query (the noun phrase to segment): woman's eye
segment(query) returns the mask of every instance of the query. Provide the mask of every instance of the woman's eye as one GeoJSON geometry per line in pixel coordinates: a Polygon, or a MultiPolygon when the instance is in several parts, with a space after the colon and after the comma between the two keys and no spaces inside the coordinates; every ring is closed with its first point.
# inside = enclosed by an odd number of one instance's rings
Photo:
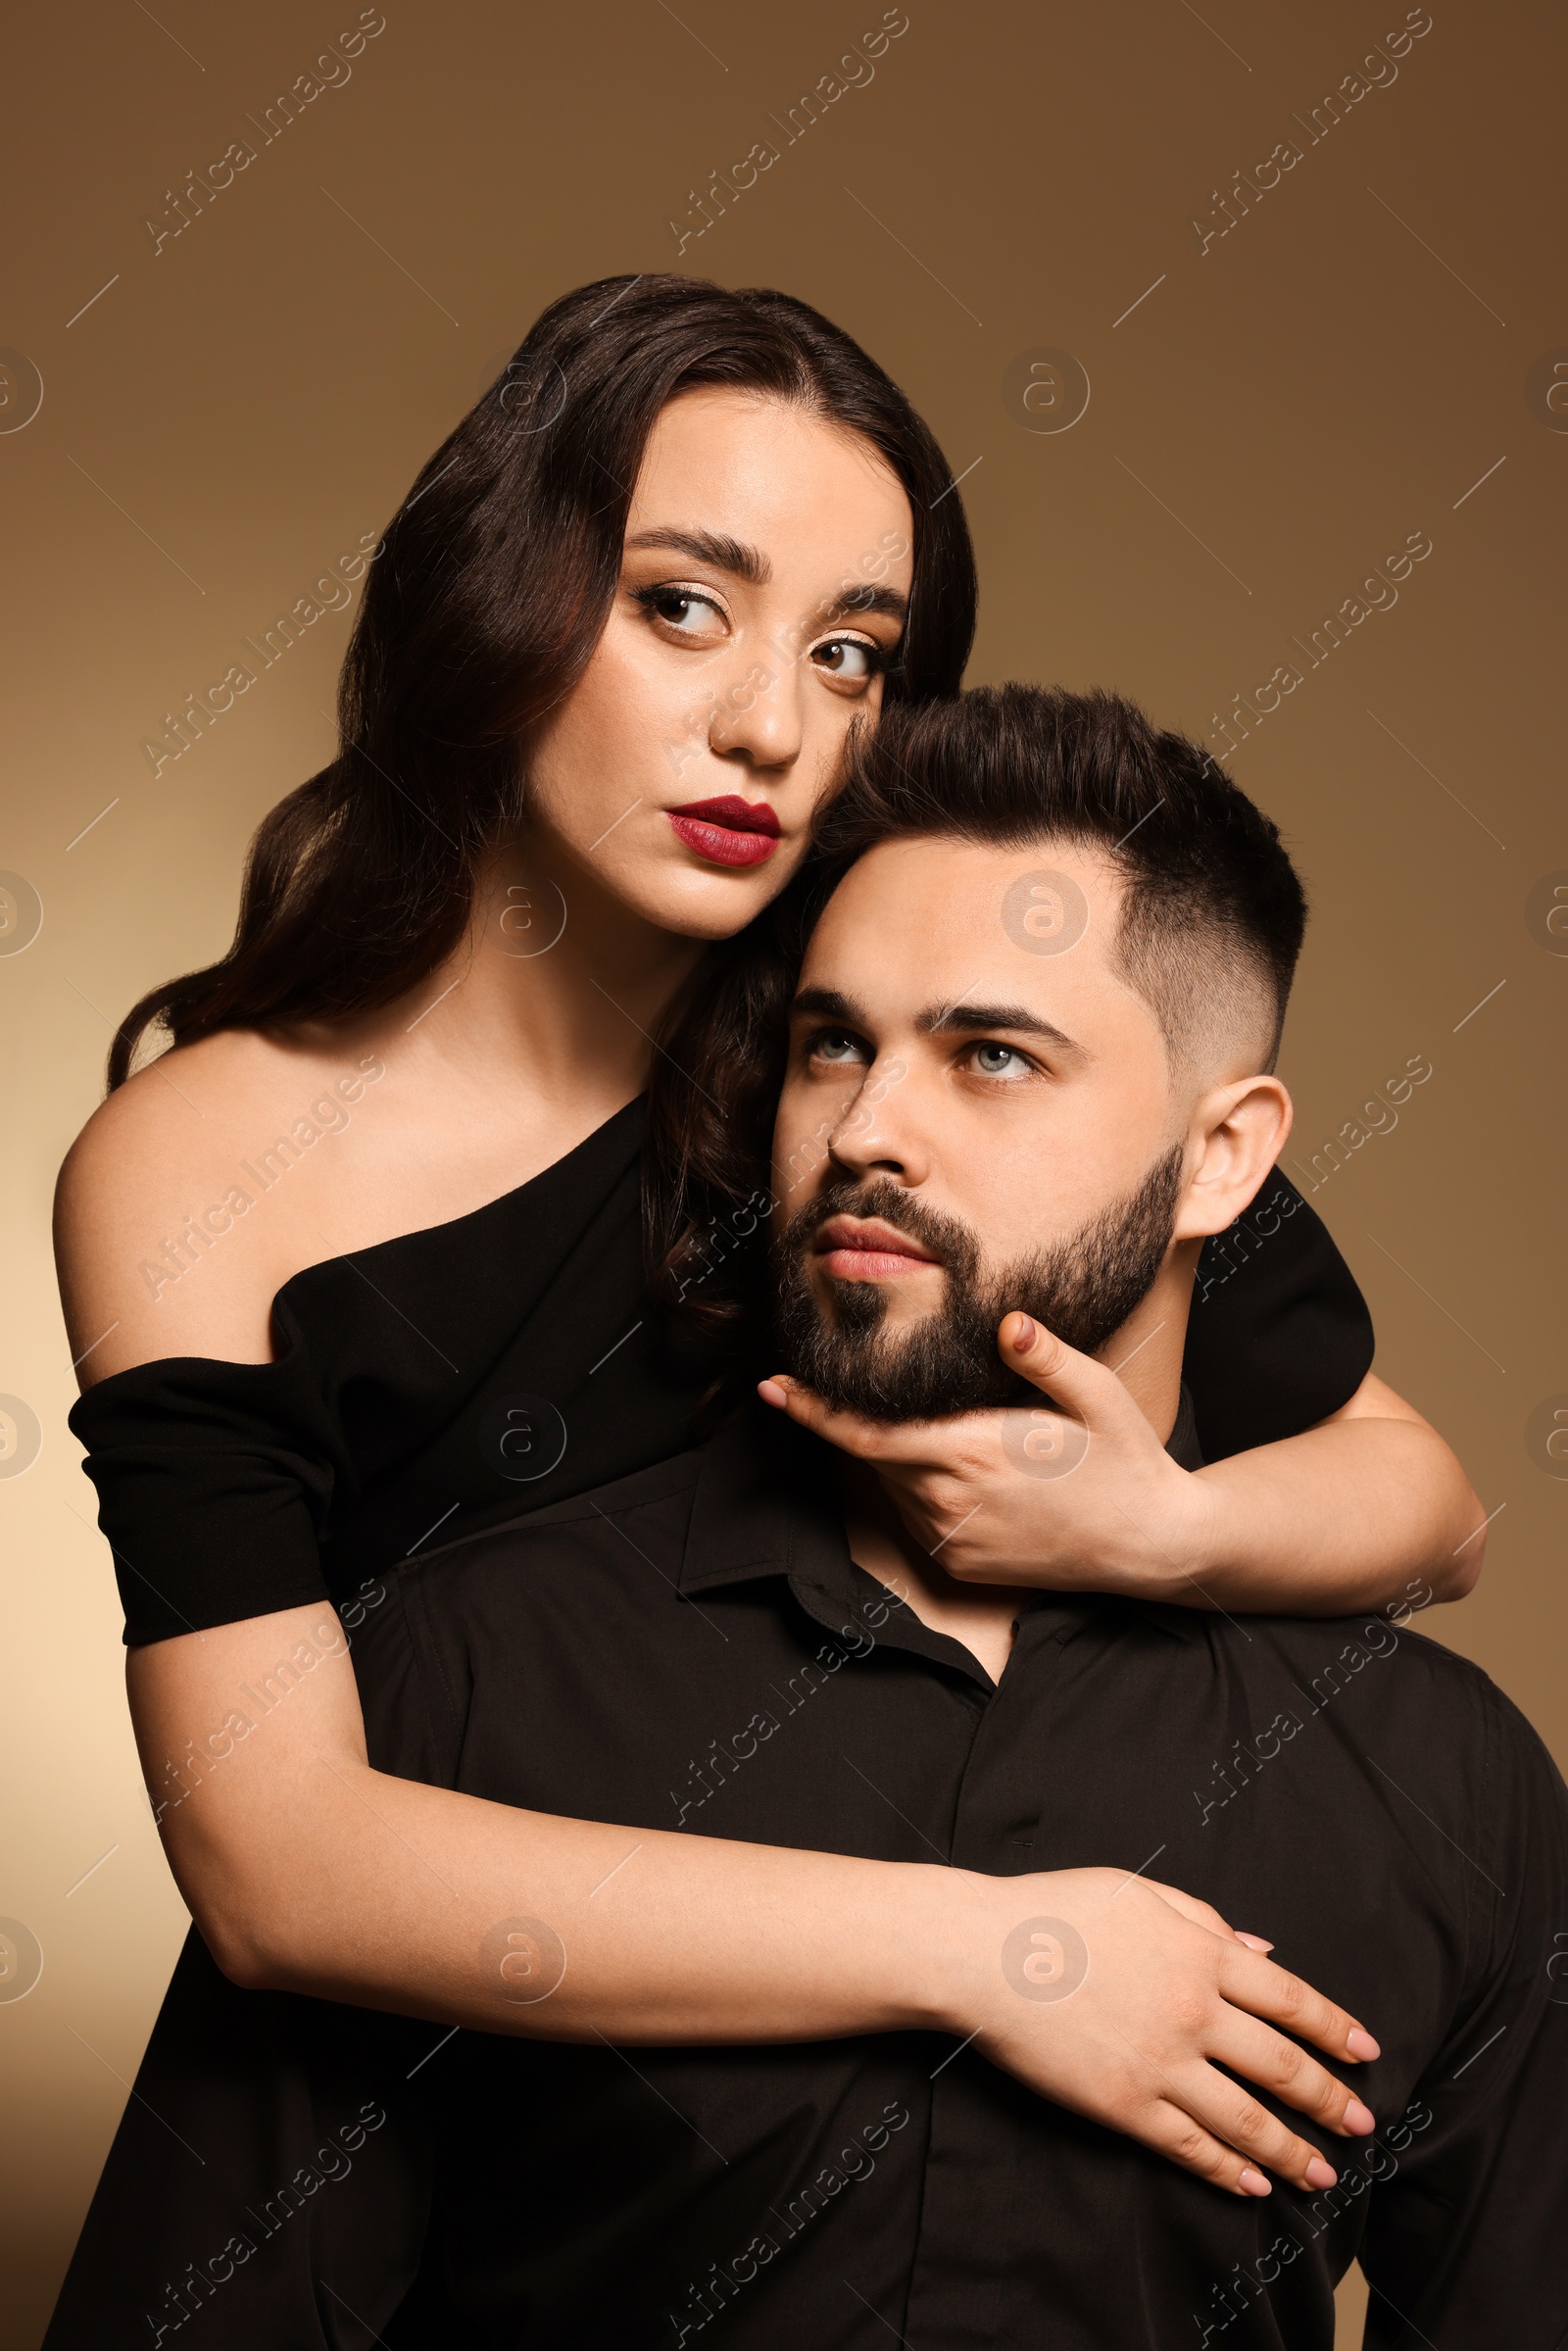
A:
{"type": "Polygon", "coordinates": [[[849,682],[865,682],[880,672],[885,662],[878,648],[861,640],[845,638],[830,641],[813,649],[811,659],[814,664],[849,682]]]}
{"type": "Polygon", "coordinates": [[[703,634],[723,623],[723,612],[714,601],[689,590],[672,587],[657,587],[635,591],[638,602],[670,628],[680,633],[703,634]]]}
{"type": "Polygon", "coordinates": [[[989,1077],[1011,1077],[1025,1075],[1029,1066],[1023,1055],[1012,1049],[994,1043],[983,1043],[974,1048],[974,1065],[980,1073],[989,1077]]]}
{"type": "Polygon", "coordinates": [[[812,1058],[841,1063],[862,1057],[862,1049],[858,1039],[845,1032],[824,1032],[812,1039],[809,1049],[812,1058]]]}

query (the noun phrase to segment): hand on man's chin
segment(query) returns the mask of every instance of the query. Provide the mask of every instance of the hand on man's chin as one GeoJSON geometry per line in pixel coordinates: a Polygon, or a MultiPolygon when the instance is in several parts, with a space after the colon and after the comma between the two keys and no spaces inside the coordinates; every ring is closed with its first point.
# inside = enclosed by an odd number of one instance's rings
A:
{"type": "Polygon", "coordinates": [[[776,1374],[759,1384],[761,1399],[841,1449],[874,1466],[912,1538],[954,1578],[971,1583],[1119,1592],[1147,1598],[1187,1600],[1213,1548],[1213,1494],[1200,1475],[1182,1469],[1115,1373],[1054,1337],[1024,1314],[1004,1316],[998,1335],[999,1369],[1023,1401],[960,1411],[950,1417],[886,1420],[832,1402],[792,1375],[776,1374]]]}

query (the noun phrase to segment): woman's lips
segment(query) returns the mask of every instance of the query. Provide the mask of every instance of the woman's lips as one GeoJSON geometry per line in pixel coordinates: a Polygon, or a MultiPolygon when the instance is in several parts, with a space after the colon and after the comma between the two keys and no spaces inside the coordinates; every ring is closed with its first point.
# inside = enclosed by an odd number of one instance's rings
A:
{"type": "Polygon", "coordinates": [[[678,838],[694,853],[715,863],[737,868],[761,864],[775,852],[780,830],[778,819],[767,803],[750,804],[738,796],[721,796],[665,811],[678,838]]]}
{"type": "Polygon", "coordinates": [[[818,1239],[816,1259],[826,1273],[840,1280],[883,1280],[906,1276],[917,1267],[938,1263],[918,1244],[879,1220],[863,1220],[843,1216],[829,1220],[818,1239]]]}

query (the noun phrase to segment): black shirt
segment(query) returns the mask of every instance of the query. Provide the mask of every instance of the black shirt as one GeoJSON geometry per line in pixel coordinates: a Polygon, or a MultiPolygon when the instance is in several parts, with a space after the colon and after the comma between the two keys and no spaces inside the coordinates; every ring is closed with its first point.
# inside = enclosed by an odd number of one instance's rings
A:
{"type": "MultiPolygon", "coordinates": [[[[406,1555],[676,1454],[698,1441],[700,1405],[723,1360],[714,1347],[652,1308],[645,1296],[640,1183],[646,1105],[635,1101],[536,1178],[466,1216],[303,1269],[273,1300],[274,1360],[262,1364],[167,1357],[105,1378],[80,1396],[69,1417],[100,1494],[99,1520],[113,1546],[130,1644],[326,1599],[341,1604],[406,1555]]],[[[1278,1169],[1232,1230],[1204,1245],[1184,1366],[1209,1460],[1305,1429],[1346,1402],[1370,1367],[1374,1336],[1364,1300],[1325,1227],[1278,1169]]],[[[211,1246],[244,1248],[241,1228],[211,1246]]],[[[199,1258],[178,1278],[205,1279],[199,1258]]]]}
{"type": "MultiPolygon", "coordinates": [[[[274,1301],[275,1360],[262,1365],[167,1358],[102,1380],[75,1404],[70,1425],[86,1445],[133,1644],[331,1598],[381,1676],[372,1706],[386,1752],[423,1769],[425,1694],[409,1646],[401,1568],[443,1543],[690,1452],[714,1361],[647,1310],[639,1197],[645,1106],[633,1102],[541,1175],[469,1215],[302,1270],[274,1301]]],[[[220,2341],[223,2351],[336,2351],[346,2304],[390,2312],[416,2266],[429,2191],[428,2133],[413,2103],[436,2075],[425,2029],[339,2004],[236,1987],[220,1976],[194,1931],[187,1940],[113,2143],[48,2337],[48,2351],[114,2351],[173,2327],[181,2344],[220,2341]],[[299,2182],[292,2227],[257,2229],[290,2182],[299,2182]]],[[[1204,1250],[1185,1360],[1208,1458],[1305,1428],[1346,1402],[1370,1365],[1373,1336],[1364,1301],[1323,1224],[1277,1170],[1253,1210],[1204,1250]]],[[[562,1810],[593,1818],[592,1777],[562,1779],[562,1810]]],[[[492,2106],[482,2067],[467,2079],[481,2133],[492,2106]]]]}
{"type": "Polygon", "coordinates": [[[1276,1941],[1276,1957],[1365,2020],[1384,2054],[1353,2077],[1381,2126],[1370,2142],[1320,2137],[1340,2186],[1245,2202],[1205,2186],[1131,2141],[1055,2108],[949,2038],[906,2033],[804,2046],[612,2050],[459,2033],[424,2069],[438,2136],[435,2224],[424,2280],[386,2340],[571,2351],[715,2343],[743,2351],[868,2351],[894,2338],[925,2351],[1048,2344],[1055,2350],[1331,2344],[1333,2283],[1357,2254],[1374,2287],[1369,2343],[1472,2351],[1557,2345],[1568,2323],[1568,2269],[1560,2243],[1568,2156],[1568,1797],[1533,1731],[1478,1669],[1383,1616],[1304,1623],[1021,1592],[1018,1637],[1000,1684],[851,1561],[814,1445],[756,1412],[704,1449],[413,1563],[355,1652],[379,1765],[547,1812],[1004,1875],[1103,1863],[1155,1873],[1276,1941]],[[396,1720],[378,1705],[378,1679],[395,1657],[396,1720]],[[412,1648],[424,1707],[411,1706],[404,1671],[412,1648]]]}

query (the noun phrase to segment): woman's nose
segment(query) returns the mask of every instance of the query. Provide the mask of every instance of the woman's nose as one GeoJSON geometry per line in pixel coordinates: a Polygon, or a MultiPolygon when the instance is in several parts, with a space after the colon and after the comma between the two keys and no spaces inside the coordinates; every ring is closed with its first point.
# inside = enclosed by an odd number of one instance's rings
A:
{"type": "Polygon", "coordinates": [[[788,767],[799,758],[803,736],[799,683],[792,666],[770,660],[755,661],[720,691],[710,720],[709,746],[718,755],[743,758],[759,767],[788,767]]]}

